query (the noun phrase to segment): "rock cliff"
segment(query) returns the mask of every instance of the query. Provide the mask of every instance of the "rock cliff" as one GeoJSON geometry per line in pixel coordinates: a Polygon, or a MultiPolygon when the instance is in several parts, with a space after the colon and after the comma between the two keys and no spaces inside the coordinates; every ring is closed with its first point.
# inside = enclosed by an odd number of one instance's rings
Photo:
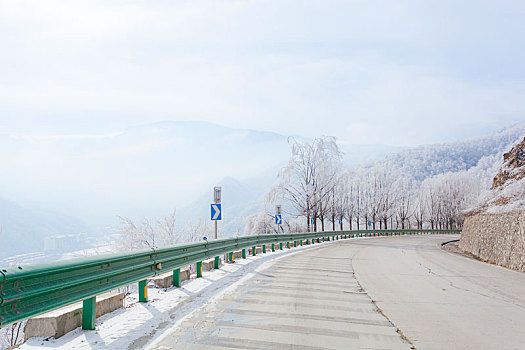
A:
{"type": "Polygon", "coordinates": [[[481,197],[478,205],[465,213],[466,217],[460,241],[460,248],[483,260],[520,271],[525,272],[525,138],[503,156],[503,163],[498,173],[495,177],[490,191],[481,197]]]}

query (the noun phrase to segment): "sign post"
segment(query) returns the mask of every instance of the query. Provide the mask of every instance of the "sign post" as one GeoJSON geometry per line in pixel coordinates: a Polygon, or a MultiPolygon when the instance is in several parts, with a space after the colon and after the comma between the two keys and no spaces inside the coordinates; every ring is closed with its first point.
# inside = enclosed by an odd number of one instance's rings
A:
{"type": "Polygon", "coordinates": [[[218,237],[218,221],[222,219],[221,197],[221,188],[220,186],[216,186],[215,188],[214,186],[214,204],[211,204],[211,220],[216,222],[215,223],[215,239],[219,238],[218,237]]]}
{"type": "Polygon", "coordinates": [[[282,226],[281,228],[282,222],[281,205],[276,205],[275,223],[277,226],[277,232],[282,231],[282,226]]]}

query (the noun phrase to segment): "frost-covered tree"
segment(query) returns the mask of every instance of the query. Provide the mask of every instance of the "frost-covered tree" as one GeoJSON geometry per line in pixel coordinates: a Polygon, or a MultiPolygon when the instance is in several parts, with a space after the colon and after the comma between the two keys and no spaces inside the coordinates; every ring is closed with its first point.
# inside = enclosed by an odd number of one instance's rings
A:
{"type": "Polygon", "coordinates": [[[334,137],[323,136],[310,142],[304,142],[291,138],[292,152],[289,162],[278,174],[278,184],[267,194],[267,202],[274,202],[281,198],[292,207],[296,215],[306,219],[307,230],[310,231],[310,219],[314,217],[314,231],[317,231],[317,219],[319,219],[324,230],[324,220],[330,211],[330,195],[333,191],[340,171],[341,155],[334,137]]]}
{"type": "Polygon", "coordinates": [[[245,235],[258,235],[263,234],[278,233],[278,226],[274,222],[274,216],[270,214],[264,211],[247,216],[244,231],[245,235]]]}
{"type": "Polygon", "coordinates": [[[414,180],[408,177],[409,176],[404,176],[399,178],[396,182],[394,186],[395,190],[395,200],[394,213],[395,211],[396,222],[401,229],[410,228],[410,218],[414,213],[415,209],[414,196],[415,196],[414,189],[415,185],[414,180]]]}
{"type": "Polygon", "coordinates": [[[175,210],[167,216],[154,220],[146,218],[142,219],[139,223],[135,223],[132,219],[119,216],[120,222],[120,227],[118,231],[121,238],[118,249],[128,251],[147,248],[153,249],[153,248],[187,242],[201,241],[202,237],[207,236],[212,232],[206,221],[200,219],[188,222],[185,227],[177,230],[176,225],[175,210]]]}
{"type": "Polygon", "coordinates": [[[424,192],[422,187],[420,187],[417,191],[417,196],[415,199],[414,214],[413,214],[416,221],[417,227],[417,229],[423,229],[423,226],[427,218],[427,202],[426,193],[424,192]]]}
{"type": "Polygon", "coordinates": [[[479,194],[479,180],[468,175],[466,171],[461,172],[441,174],[427,179],[423,182],[422,187],[425,193],[430,224],[432,228],[448,229],[462,226],[463,220],[461,212],[472,204],[479,194]]]}

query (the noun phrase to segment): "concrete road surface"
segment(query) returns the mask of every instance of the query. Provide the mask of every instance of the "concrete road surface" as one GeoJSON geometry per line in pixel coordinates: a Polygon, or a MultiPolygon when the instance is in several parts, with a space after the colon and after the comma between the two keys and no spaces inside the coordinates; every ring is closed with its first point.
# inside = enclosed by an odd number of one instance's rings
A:
{"type": "Polygon", "coordinates": [[[275,259],[271,265],[246,278],[239,286],[214,300],[153,340],[149,347],[157,349],[233,349],[410,349],[412,345],[419,349],[525,349],[525,275],[444,251],[439,243],[458,237],[440,235],[373,238],[341,241],[275,259]],[[406,336],[410,342],[404,341],[401,335],[406,336]]]}
{"type": "Polygon", "coordinates": [[[385,314],[418,349],[525,349],[525,274],[464,257],[441,249],[439,243],[446,239],[442,236],[417,236],[355,241],[349,244],[358,252],[351,261],[358,281],[385,314]]]}
{"type": "Polygon", "coordinates": [[[357,251],[349,244],[338,241],[274,260],[272,265],[253,274],[231,293],[226,293],[197,311],[174,329],[168,331],[150,347],[156,349],[296,349],[300,350],[321,349],[411,349],[410,344],[404,341],[390,322],[380,313],[355,279],[352,267],[352,257],[357,251]]]}

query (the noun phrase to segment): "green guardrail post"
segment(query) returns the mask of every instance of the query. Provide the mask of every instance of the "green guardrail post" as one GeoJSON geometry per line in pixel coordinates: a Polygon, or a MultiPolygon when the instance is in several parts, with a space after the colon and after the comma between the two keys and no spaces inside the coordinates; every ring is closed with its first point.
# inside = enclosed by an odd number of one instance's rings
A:
{"type": "Polygon", "coordinates": [[[143,280],[139,281],[139,288],[138,286],[139,292],[139,302],[146,302],[148,301],[148,297],[147,280],[143,280]]]}
{"type": "Polygon", "coordinates": [[[300,242],[300,246],[303,246],[303,240],[298,241],[300,242]]]}
{"type": "Polygon", "coordinates": [[[202,276],[202,261],[198,262],[196,264],[197,275],[197,278],[201,278],[202,276]]]}
{"type": "Polygon", "coordinates": [[[234,254],[235,253],[231,252],[229,254],[229,260],[230,262],[234,262],[234,254]]]}
{"type": "Polygon", "coordinates": [[[266,251],[266,244],[263,244],[262,249],[262,251],[265,255],[266,251]]]}
{"type": "Polygon", "coordinates": [[[294,247],[297,247],[297,241],[294,241],[294,247]]]}
{"type": "Polygon", "coordinates": [[[256,246],[253,246],[252,249],[252,256],[256,256],[257,252],[256,254],[256,246]]]}
{"type": "Polygon", "coordinates": [[[280,246],[280,250],[283,250],[283,244],[281,241],[280,246]]]}
{"type": "Polygon", "coordinates": [[[317,238],[317,243],[320,243],[320,238],[317,238]]]}
{"type": "Polygon", "coordinates": [[[273,242],[271,246],[272,252],[275,252],[275,245],[273,242]]]}
{"type": "Polygon", "coordinates": [[[286,248],[290,248],[290,242],[286,242],[286,248]]]}
{"type": "Polygon", "coordinates": [[[217,255],[214,259],[214,269],[219,269],[220,267],[220,257],[218,256],[217,255]]]}
{"type": "Polygon", "coordinates": [[[178,269],[173,270],[173,286],[178,287],[182,286],[181,285],[180,270],[180,268],[178,269]]]}
{"type": "Polygon", "coordinates": [[[82,323],[82,329],[87,330],[95,330],[96,322],[96,296],[83,300],[82,323]]]}
{"type": "Polygon", "coordinates": [[[245,259],[246,259],[246,250],[244,247],[242,250],[242,258],[245,259]]]}

